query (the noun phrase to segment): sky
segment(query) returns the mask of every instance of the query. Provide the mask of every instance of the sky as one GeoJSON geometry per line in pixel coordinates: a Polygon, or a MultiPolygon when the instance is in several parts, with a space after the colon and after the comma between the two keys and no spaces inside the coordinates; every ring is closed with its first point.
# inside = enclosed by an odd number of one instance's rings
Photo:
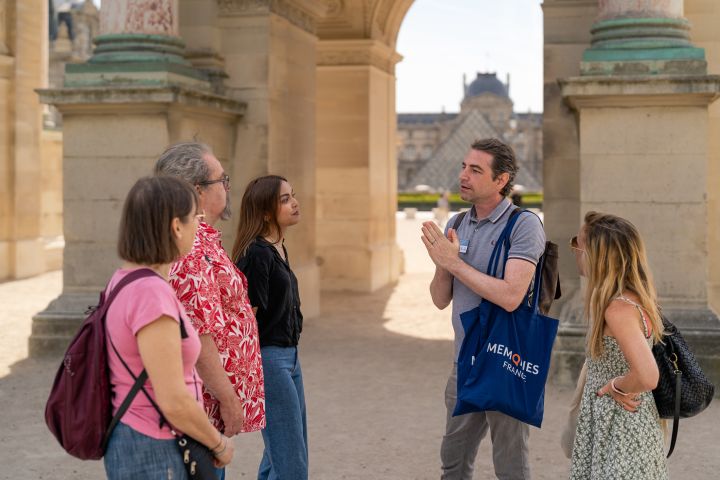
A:
{"type": "MultiPolygon", "coordinates": [[[[510,95],[518,112],[541,112],[543,107],[543,27],[541,6],[542,0],[415,0],[404,20],[399,33],[397,51],[405,58],[396,66],[397,86],[396,106],[398,112],[440,112],[444,107],[447,112],[456,112],[463,97],[462,78],[465,73],[469,84],[478,72],[496,72],[503,82],[510,73],[510,95]]],[[[99,5],[101,0],[93,0],[99,5]]]]}
{"type": "Polygon", "coordinates": [[[405,58],[396,66],[397,86],[397,112],[440,112],[444,106],[447,112],[457,112],[463,95],[462,84],[463,73],[467,74],[467,83],[471,82],[478,72],[496,72],[504,84],[507,72],[510,74],[510,95],[518,112],[541,112],[543,107],[543,28],[541,0],[415,0],[404,20],[398,36],[397,51],[405,58]]]}

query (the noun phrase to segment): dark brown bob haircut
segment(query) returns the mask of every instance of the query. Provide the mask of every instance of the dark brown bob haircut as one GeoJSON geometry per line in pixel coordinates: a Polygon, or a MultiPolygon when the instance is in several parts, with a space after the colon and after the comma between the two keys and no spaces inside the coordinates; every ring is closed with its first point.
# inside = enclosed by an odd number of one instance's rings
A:
{"type": "Polygon", "coordinates": [[[190,220],[190,215],[194,213],[197,205],[197,194],[192,186],[181,178],[170,176],[141,177],[129,191],[124,204],[119,230],[118,247],[118,254],[123,260],[142,265],[152,265],[172,263],[179,257],[179,251],[172,233],[171,225],[174,218],[178,218],[184,223],[190,220]]]}
{"type": "Polygon", "coordinates": [[[235,241],[232,252],[232,258],[236,262],[246,254],[247,249],[256,237],[270,234],[273,230],[279,235],[281,230],[277,219],[277,213],[282,182],[287,182],[287,178],[276,175],[266,175],[250,181],[246,188],[241,202],[239,223],[235,241]]]}
{"type": "Polygon", "coordinates": [[[496,138],[489,138],[475,141],[470,148],[492,155],[493,159],[492,163],[493,179],[497,179],[498,176],[504,173],[508,173],[508,181],[500,192],[503,197],[508,196],[512,190],[514,181],[518,168],[514,151],[511,146],[496,138]]]}

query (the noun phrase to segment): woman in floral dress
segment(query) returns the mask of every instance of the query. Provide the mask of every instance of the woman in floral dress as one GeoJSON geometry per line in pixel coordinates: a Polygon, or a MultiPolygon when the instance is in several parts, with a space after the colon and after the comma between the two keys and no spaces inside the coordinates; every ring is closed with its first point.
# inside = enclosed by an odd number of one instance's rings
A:
{"type": "Polygon", "coordinates": [[[652,393],[658,381],[659,373],[651,349],[653,343],[660,340],[663,326],[657,306],[656,295],[642,240],[636,228],[627,220],[611,215],[589,212],[579,233],[571,242],[581,276],[587,277],[586,312],[590,322],[587,343],[587,377],[579,412],[570,473],[570,480],[668,479],[668,474],[664,451],[664,434],[652,393]]]}

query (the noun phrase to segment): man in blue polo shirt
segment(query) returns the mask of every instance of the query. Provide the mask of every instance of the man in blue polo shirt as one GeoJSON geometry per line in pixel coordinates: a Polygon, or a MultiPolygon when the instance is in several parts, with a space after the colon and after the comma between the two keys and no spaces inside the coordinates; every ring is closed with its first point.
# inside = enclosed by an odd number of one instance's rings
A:
{"type": "Polygon", "coordinates": [[[456,218],[449,219],[445,233],[433,222],[424,222],[422,229],[422,240],[437,269],[429,289],[433,302],[440,310],[452,303],[452,322],[455,335],[455,361],[447,383],[445,398],[447,413],[446,429],[441,448],[442,480],[471,480],[480,443],[489,429],[491,434],[495,474],[499,480],[530,479],[528,443],[529,429],[528,425],[499,412],[489,411],[452,416],[456,401],[456,376],[457,358],[464,336],[460,314],[475,307],[485,298],[508,311],[514,311],[520,304],[528,289],[534,274],[536,265],[544,250],[545,236],[541,222],[536,215],[524,214],[519,217],[511,234],[508,260],[504,268],[498,268],[498,278],[486,275],[487,265],[495,243],[505,226],[514,207],[508,197],[518,168],[512,148],[496,138],[474,142],[463,162],[459,178],[461,199],[472,204],[472,208],[463,218],[456,231],[453,227],[456,218]]]}

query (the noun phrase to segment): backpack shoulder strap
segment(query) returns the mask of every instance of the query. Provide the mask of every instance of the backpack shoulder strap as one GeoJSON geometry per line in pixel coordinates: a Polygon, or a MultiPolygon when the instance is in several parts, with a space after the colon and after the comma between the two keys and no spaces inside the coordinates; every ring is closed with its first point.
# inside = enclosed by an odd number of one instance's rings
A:
{"type": "Polygon", "coordinates": [[[520,214],[527,211],[519,207],[515,207],[511,212],[501,236],[503,240],[506,251],[509,251],[510,243],[510,239],[511,235],[516,223],[519,219],[520,214]]]}
{"type": "Polygon", "coordinates": [[[119,292],[126,286],[136,280],[147,277],[154,276],[158,276],[158,274],[149,268],[140,268],[131,272],[124,276],[112,290],[109,295],[104,304],[108,306],[112,303],[119,292]]]}
{"type": "Polygon", "coordinates": [[[455,220],[453,224],[452,228],[457,231],[457,230],[468,211],[464,211],[459,213],[455,216],[455,220]]]}

